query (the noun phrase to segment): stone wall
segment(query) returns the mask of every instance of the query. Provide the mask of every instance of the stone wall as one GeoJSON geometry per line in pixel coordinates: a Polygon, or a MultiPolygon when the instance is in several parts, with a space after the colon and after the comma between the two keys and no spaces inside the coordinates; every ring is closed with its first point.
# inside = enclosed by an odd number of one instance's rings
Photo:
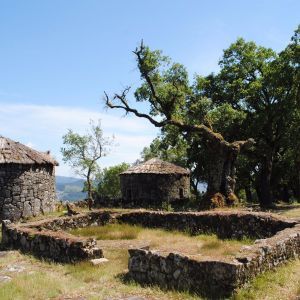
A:
{"type": "Polygon", "coordinates": [[[215,233],[222,238],[241,238],[245,236],[259,239],[251,246],[243,246],[235,257],[221,259],[212,257],[203,259],[199,256],[189,256],[178,253],[167,253],[151,250],[133,249],[129,250],[129,277],[143,284],[157,284],[164,288],[190,291],[213,299],[230,296],[237,289],[261,272],[274,268],[290,259],[300,257],[300,226],[299,222],[287,220],[267,213],[237,212],[223,211],[191,213],[176,213],[137,211],[124,213],[120,212],[100,211],[95,211],[70,217],[56,218],[28,223],[14,224],[9,221],[3,221],[2,230],[2,242],[6,248],[20,249],[40,257],[48,258],[60,262],[71,262],[104,256],[102,250],[96,247],[96,240],[76,237],[61,230],[119,222],[175,230],[189,231],[193,234],[206,233],[215,233]]]}
{"type": "Polygon", "coordinates": [[[129,277],[141,284],[156,284],[163,288],[184,291],[189,291],[199,295],[215,299],[219,299],[228,296],[239,286],[238,275],[243,266],[242,263],[236,262],[229,263],[218,260],[214,260],[198,261],[183,255],[176,253],[171,253],[165,256],[157,252],[139,249],[129,249],[130,256],[128,265],[129,271],[129,277]]]}
{"type": "Polygon", "coordinates": [[[267,213],[242,212],[228,211],[205,211],[197,213],[190,213],[186,212],[178,213],[154,212],[145,212],[124,213],[118,217],[119,221],[131,224],[137,224],[145,227],[156,228],[164,228],[170,230],[177,230],[191,233],[192,235],[211,233],[217,234],[221,238],[235,238],[239,239],[245,237],[249,237],[255,239],[269,237],[273,235],[279,231],[289,227],[293,227],[297,222],[282,219],[267,213]]]}
{"type": "Polygon", "coordinates": [[[170,202],[183,200],[189,197],[190,193],[190,180],[188,175],[176,174],[121,174],[120,179],[123,202],[123,204],[132,204],[136,207],[142,207],[161,206],[162,202],[170,202]]]}
{"type": "Polygon", "coordinates": [[[68,216],[64,217],[54,218],[43,220],[28,223],[24,223],[24,225],[20,225],[29,228],[35,228],[39,230],[50,230],[55,231],[68,230],[78,228],[82,228],[90,226],[101,226],[110,223],[114,222],[115,218],[115,214],[111,212],[101,211],[96,211],[94,212],[84,213],[72,216],[68,216]]]}
{"type": "Polygon", "coordinates": [[[237,289],[261,272],[274,268],[290,259],[294,259],[300,256],[300,224],[275,217],[267,214],[257,213],[218,213],[204,212],[200,214],[184,214],[142,213],[124,214],[119,219],[125,222],[147,226],[183,230],[189,226],[197,233],[207,232],[207,220],[204,216],[216,222],[209,232],[214,232],[223,237],[237,236],[233,230],[238,230],[238,238],[247,233],[253,237],[258,236],[267,238],[257,240],[253,246],[243,246],[234,259],[217,259],[213,258],[201,260],[178,253],[163,254],[158,251],[151,251],[139,249],[129,249],[129,277],[143,284],[156,284],[164,288],[190,291],[206,297],[217,298],[228,297],[237,289]],[[227,217],[232,216],[232,225],[228,224],[227,217]],[[225,225],[227,232],[220,228],[225,225]],[[238,228],[238,224],[246,229],[238,228]],[[250,221],[250,226],[246,224],[250,221]],[[257,235],[254,230],[258,230],[257,235]]]}
{"type": "Polygon", "coordinates": [[[38,215],[39,214],[53,211],[56,197],[55,188],[55,181],[54,166],[50,164],[48,165],[31,165],[9,164],[1,164],[0,167],[0,220],[4,220],[7,219],[15,221],[20,219],[38,215]]]}
{"type": "Polygon", "coordinates": [[[254,245],[241,248],[240,253],[234,258],[243,264],[243,271],[240,275],[240,283],[248,282],[247,281],[256,275],[264,271],[272,269],[290,259],[300,258],[300,224],[293,226],[295,227],[283,229],[270,238],[256,240],[254,245]]]}
{"type": "Polygon", "coordinates": [[[113,221],[113,217],[108,213],[102,212],[95,213],[91,213],[78,215],[70,217],[57,218],[28,223],[14,224],[7,220],[2,221],[2,247],[7,248],[18,249],[24,252],[27,252],[39,257],[50,259],[59,262],[72,262],[94,258],[100,258],[104,256],[102,250],[96,247],[96,241],[93,239],[85,239],[80,237],[76,237],[61,230],[97,225],[103,225],[109,222],[113,221]]]}

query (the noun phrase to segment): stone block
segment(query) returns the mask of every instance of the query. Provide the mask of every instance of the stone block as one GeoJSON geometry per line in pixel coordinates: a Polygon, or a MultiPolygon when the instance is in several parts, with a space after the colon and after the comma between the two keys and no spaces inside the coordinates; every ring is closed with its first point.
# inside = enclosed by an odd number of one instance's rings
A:
{"type": "Polygon", "coordinates": [[[108,262],[109,260],[105,258],[97,258],[99,259],[94,259],[90,260],[91,264],[95,266],[100,265],[101,265],[108,262]]]}

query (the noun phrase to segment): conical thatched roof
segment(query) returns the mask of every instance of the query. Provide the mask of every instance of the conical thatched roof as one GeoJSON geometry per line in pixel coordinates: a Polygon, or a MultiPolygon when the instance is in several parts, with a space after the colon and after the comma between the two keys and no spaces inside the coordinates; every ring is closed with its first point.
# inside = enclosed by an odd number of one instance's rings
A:
{"type": "Polygon", "coordinates": [[[57,161],[51,157],[49,152],[45,153],[36,151],[31,148],[20,143],[4,137],[0,135],[0,164],[8,163],[25,164],[47,164],[58,165],[57,161]]]}
{"type": "Polygon", "coordinates": [[[184,174],[188,175],[190,172],[187,170],[183,168],[168,162],[163,161],[157,158],[154,158],[136,166],[134,166],[123,172],[119,175],[134,174],[184,174]]]}

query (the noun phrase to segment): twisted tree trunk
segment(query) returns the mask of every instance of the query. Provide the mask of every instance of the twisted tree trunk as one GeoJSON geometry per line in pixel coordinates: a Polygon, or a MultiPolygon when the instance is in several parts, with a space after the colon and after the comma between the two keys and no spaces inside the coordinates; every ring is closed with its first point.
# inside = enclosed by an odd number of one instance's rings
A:
{"type": "Polygon", "coordinates": [[[229,205],[229,206],[234,204],[238,201],[238,197],[234,194],[236,180],[235,179],[236,170],[235,166],[238,155],[240,153],[242,144],[240,143],[222,143],[215,146],[212,152],[213,161],[211,163],[211,168],[209,169],[208,184],[206,196],[204,200],[203,206],[208,208],[219,207],[229,205]]]}

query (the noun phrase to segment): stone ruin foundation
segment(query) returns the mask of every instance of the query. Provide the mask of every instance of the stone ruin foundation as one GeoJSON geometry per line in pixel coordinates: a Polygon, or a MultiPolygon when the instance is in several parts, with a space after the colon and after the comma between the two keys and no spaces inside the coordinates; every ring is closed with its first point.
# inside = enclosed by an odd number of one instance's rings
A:
{"type": "Polygon", "coordinates": [[[70,217],[59,218],[30,223],[18,224],[3,221],[2,230],[2,242],[6,248],[13,248],[28,252],[40,257],[49,258],[55,261],[66,262],[74,262],[87,259],[103,257],[103,251],[96,247],[96,241],[92,239],[86,239],[73,236],[62,231],[69,229],[118,222],[139,225],[146,227],[185,231],[189,232],[193,235],[209,233],[214,233],[221,238],[238,238],[249,237],[257,240],[250,246],[243,246],[238,254],[233,258],[217,259],[213,257],[202,259],[180,253],[160,253],[159,250],[129,249],[128,276],[141,284],[154,284],[166,289],[186,290],[204,296],[217,298],[230,296],[237,289],[261,272],[272,269],[290,259],[298,258],[300,254],[300,223],[264,213],[238,212],[226,212],[172,213],[143,211],[139,212],[115,213],[99,211],[70,217]]]}
{"type": "Polygon", "coordinates": [[[99,226],[104,225],[110,221],[111,217],[108,213],[96,213],[82,214],[71,217],[66,217],[43,220],[35,222],[15,224],[7,220],[2,221],[2,247],[9,249],[18,249],[23,252],[32,254],[38,257],[64,263],[73,263],[79,261],[103,257],[103,251],[96,246],[96,240],[91,238],[86,239],[69,234],[64,230],[93,226],[99,226]]]}

